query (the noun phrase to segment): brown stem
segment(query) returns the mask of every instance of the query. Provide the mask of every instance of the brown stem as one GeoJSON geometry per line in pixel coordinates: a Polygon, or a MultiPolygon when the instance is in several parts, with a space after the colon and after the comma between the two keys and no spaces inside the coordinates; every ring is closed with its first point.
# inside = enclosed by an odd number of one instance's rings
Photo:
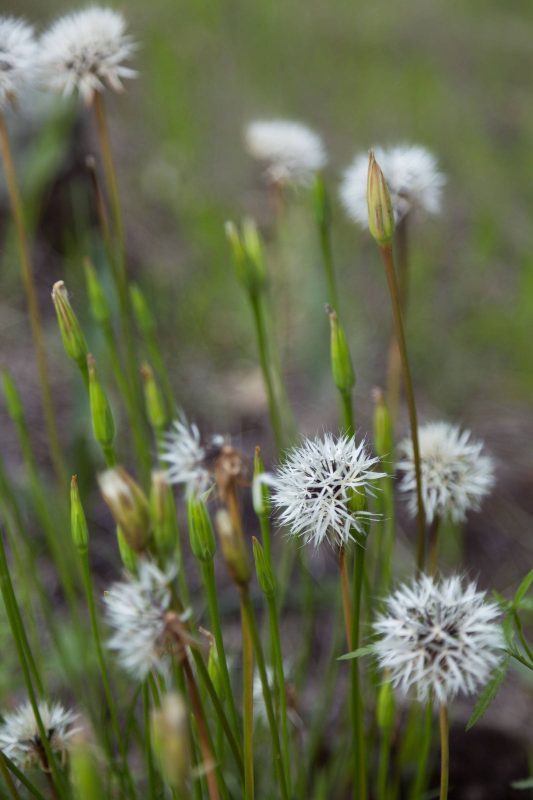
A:
{"type": "Polygon", "coordinates": [[[439,800],[447,800],[448,796],[449,768],[449,727],[447,706],[443,704],[440,708],[439,717],[441,752],[441,770],[440,791],[439,800]]]}
{"type": "Polygon", "coordinates": [[[52,460],[57,477],[62,486],[67,486],[67,475],[60,444],[53,401],[41,319],[35,285],[34,276],[27,239],[24,212],[13,159],[8,132],[4,116],[0,113],[0,145],[9,200],[16,230],[21,270],[30,319],[30,323],[39,376],[45,422],[52,460]]]}
{"type": "Polygon", "coordinates": [[[220,799],[215,771],[215,764],[216,764],[211,745],[210,736],[206,721],[200,696],[190,664],[187,657],[185,657],[182,664],[193,714],[197,724],[199,742],[205,769],[209,796],[210,800],[218,800],[220,799]]]}
{"type": "Polygon", "coordinates": [[[243,597],[241,592],[242,652],[243,660],[243,720],[244,742],[243,750],[244,762],[244,800],[254,800],[254,764],[253,741],[253,661],[254,657],[253,644],[244,606],[243,597]]]}
{"type": "Polygon", "coordinates": [[[350,650],[353,648],[353,631],[351,607],[351,601],[349,579],[346,561],[346,555],[345,548],[341,546],[339,553],[339,564],[343,609],[347,643],[350,650]]]}
{"type": "Polygon", "coordinates": [[[396,336],[400,352],[405,390],[409,414],[415,471],[418,514],[417,569],[422,572],[425,562],[425,516],[422,492],[422,482],[420,452],[419,447],[417,413],[412,379],[410,369],[405,338],[398,286],[396,276],[392,246],[388,245],[379,246],[385,267],[391,302],[396,336]]]}
{"type": "MultiPolygon", "coordinates": [[[[409,279],[408,248],[408,232],[407,217],[404,217],[397,226],[395,239],[397,257],[396,262],[399,297],[402,313],[404,320],[407,310],[409,279]]],[[[389,343],[387,377],[387,400],[393,423],[396,423],[400,401],[402,362],[396,334],[392,333],[390,344],[389,343]]]]}

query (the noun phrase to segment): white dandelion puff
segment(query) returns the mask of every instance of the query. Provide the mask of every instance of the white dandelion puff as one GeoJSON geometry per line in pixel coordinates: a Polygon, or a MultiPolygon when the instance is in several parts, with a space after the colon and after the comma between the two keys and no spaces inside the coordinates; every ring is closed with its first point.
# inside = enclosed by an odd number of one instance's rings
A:
{"type": "Polygon", "coordinates": [[[267,178],[274,183],[292,183],[296,185],[309,185],[316,173],[324,167],[327,161],[327,155],[321,138],[313,131],[300,123],[283,120],[261,120],[250,123],[245,130],[245,141],[246,147],[251,156],[265,163],[267,178]]]}
{"type": "Polygon", "coordinates": [[[206,446],[202,443],[199,428],[194,424],[190,424],[184,419],[177,419],[172,425],[171,430],[164,436],[161,459],[167,466],[167,479],[169,483],[185,485],[187,496],[202,494],[210,489],[213,484],[213,480],[209,467],[214,455],[225,443],[225,438],[218,434],[211,437],[210,441],[206,446]]]}
{"type": "MultiPolygon", "coordinates": [[[[422,426],[418,429],[422,477],[422,492],[427,521],[431,523],[436,517],[448,517],[457,522],[463,521],[468,510],[479,510],[482,499],[489,493],[494,484],[494,471],[493,460],[488,456],[482,454],[483,444],[471,438],[471,432],[445,422],[432,422],[422,426]]],[[[400,457],[396,467],[403,475],[398,489],[406,494],[410,513],[415,516],[417,512],[416,479],[412,440],[408,437],[398,445],[400,457]]]]}
{"type": "MultiPolygon", "coordinates": [[[[435,157],[424,147],[413,145],[403,145],[385,149],[380,147],[374,148],[375,157],[384,175],[390,193],[396,224],[408,214],[421,212],[435,216],[440,211],[442,190],[447,180],[439,170],[435,157]]],[[[339,192],[341,201],[348,216],[364,228],[368,227],[367,183],[368,171],[368,153],[360,153],[344,173],[339,192]]]]}
{"type": "MultiPolygon", "coordinates": [[[[30,702],[26,702],[13,712],[4,715],[2,724],[0,728],[0,750],[20,768],[37,767],[48,768],[44,758],[44,750],[36,718],[30,702]]],[[[51,704],[42,700],[38,705],[38,709],[51,751],[62,760],[66,757],[72,737],[82,729],[75,725],[80,716],[71,710],[66,709],[58,702],[51,704]]]]}
{"type": "Polygon", "coordinates": [[[122,80],[135,77],[136,72],[124,64],[137,47],[126,32],[126,23],[123,15],[111,9],[94,5],[84,10],[68,14],[58,19],[43,35],[40,42],[40,63],[45,84],[51,89],[70,96],[77,90],[86,104],[90,104],[96,92],[103,92],[107,86],[115,91],[122,91],[122,80]]]}
{"type": "Polygon", "coordinates": [[[370,455],[363,440],[357,445],[351,437],[344,435],[337,438],[328,433],[321,438],[307,439],[289,451],[285,462],[277,468],[272,481],[272,503],[279,511],[279,524],[288,527],[292,534],[303,537],[306,543],[311,542],[317,546],[326,539],[333,545],[344,545],[356,538],[365,539],[368,520],[377,516],[363,509],[356,510],[354,500],[364,500],[366,494],[373,495],[376,481],[386,474],[374,471],[379,459],[370,455]]]}
{"type": "Polygon", "coordinates": [[[0,110],[4,109],[16,99],[19,93],[31,80],[35,72],[36,48],[33,28],[22,20],[12,17],[0,17],[0,110]]]}
{"type": "Polygon", "coordinates": [[[425,575],[410,584],[404,584],[387,598],[385,611],[372,626],[380,637],[373,648],[382,669],[386,670],[392,685],[406,695],[412,688],[420,701],[425,702],[433,695],[440,704],[445,704],[458,694],[473,694],[486,683],[501,660],[504,641],[501,626],[495,622],[500,612],[497,604],[485,602],[486,593],[478,591],[474,582],[463,586],[459,575],[439,581],[425,575]]]}
{"type": "Polygon", "coordinates": [[[141,559],[137,576],[127,574],[124,580],[115,583],[104,595],[106,620],[113,633],[107,644],[109,649],[116,652],[119,663],[134,678],[144,680],[152,670],[166,675],[168,663],[168,656],[172,651],[172,644],[167,633],[167,615],[171,608],[171,584],[177,572],[172,568],[163,573],[155,564],[141,559]]]}

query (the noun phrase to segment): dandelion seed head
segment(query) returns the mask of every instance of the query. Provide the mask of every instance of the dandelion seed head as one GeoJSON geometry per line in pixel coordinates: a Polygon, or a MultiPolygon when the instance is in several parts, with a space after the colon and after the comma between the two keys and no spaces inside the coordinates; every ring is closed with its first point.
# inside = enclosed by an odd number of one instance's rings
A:
{"type": "Polygon", "coordinates": [[[36,47],[33,28],[22,20],[12,17],[1,16],[0,21],[0,110],[4,109],[14,101],[22,88],[30,81],[35,71],[36,47]]]}
{"type": "Polygon", "coordinates": [[[225,442],[224,437],[217,435],[213,436],[209,445],[204,446],[201,441],[200,431],[195,424],[190,424],[184,419],[178,419],[173,423],[170,431],[165,435],[160,459],[167,465],[167,479],[170,484],[181,484],[185,486],[187,496],[198,495],[207,491],[213,485],[213,479],[209,469],[209,458],[212,449],[219,450],[225,442]]]}
{"type": "MultiPolygon", "coordinates": [[[[0,727],[0,750],[19,767],[23,768],[43,766],[43,747],[36,719],[31,704],[26,702],[13,712],[6,714],[0,727]]],[[[80,716],[71,710],[66,709],[59,703],[49,703],[41,700],[38,705],[39,712],[52,752],[63,759],[67,753],[72,737],[79,733],[80,727],[75,725],[80,716]]]]}
{"type": "Polygon", "coordinates": [[[438,581],[426,575],[411,583],[403,585],[390,595],[386,602],[386,610],[374,623],[373,628],[380,638],[374,646],[380,667],[387,672],[394,687],[406,695],[412,688],[421,702],[426,702],[432,694],[440,704],[446,703],[458,694],[473,694],[488,681],[493,670],[501,661],[504,642],[501,626],[495,622],[499,614],[498,606],[485,600],[485,592],[478,591],[474,583],[463,584],[459,575],[438,581]]]}
{"type": "Polygon", "coordinates": [[[288,452],[285,462],[275,472],[272,481],[272,504],[278,509],[280,525],[287,526],[291,533],[317,546],[327,539],[332,545],[345,545],[357,537],[365,538],[366,523],[376,516],[364,509],[354,510],[354,497],[364,501],[366,493],[373,495],[376,481],[385,475],[374,470],[379,459],[370,455],[363,440],[357,445],[352,437],[343,435],[337,438],[327,432],[322,438],[306,439],[288,452]]]}
{"type": "MultiPolygon", "coordinates": [[[[426,148],[415,145],[402,145],[389,148],[374,147],[375,158],[384,175],[390,193],[396,224],[409,213],[424,213],[434,216],[440,212],[442,190],[446,182],[445,176],[439,171],[436,159],[426,148]]],[[[340,199],[348,216],[364,228],[368,227],[367,183],[368,171],[368,153],[360,153],[344,173],[340,188],[340,199]]]]}
{"type": "Polygon", "coordinates": [[[107,622],[113,633],[107,644],[109,649],[115,652],[122,667],[135,679],[144,680],[152,670],[166,675],[171,644],[167,637],[166,618],[171,606],[171,593],[170,586],[177,572],[173,568],[163,571],[150,561],[140,560],[137,577],[128,573],[123,580],[115,583],[104,595],[105,613],[107,622]]]}
{"type": "Polygon", "coordinates": [[[51,89],[70,96],[77,90],[86,104],[90,104],[96,92],[103,92],[107,86],[117,92],[122,90],[122,80],[135,77],[136,72],[124,64],[131,56],[136,46],[126,31],[125,19],[121,14],[111,9],[94,5],[84,10],[71,13],[58,19],[41,38],[41,66],[45,83],[51,89]]]}
{"type": "MultiPolygon", "coordinates": [[[[427,521],[431,523],[437,517],[448,517],[457,522],[464,521],[467,511],[479,509],[482,500],[494,486],[494,468],[492,458],[482,454],[483,444],[472,439],[470,431],[461,429],[457,426],[443,422],[433,422],[421,426],[418,431],[421,462],[423,499],[427,521]]],[[[398,446],[400,457],[396,467],[402,475],[398,489],[407,496],[409,511],[414,517],[417,513],[416,478],[412,442],[410,438],[406,438],[398,446]]]]}
{"type": "Polygon", "coordinates": [[[302,185],[310,184],[315,174],[324,167],[327,161],[327,155],[321,138],[313,131],[300,123],[283,120],[260,120],[250,123],[245,130],[245,141],[246,147],[251,156],[266,164],[266,174],[269,180],[274,183],[302,185]]]}

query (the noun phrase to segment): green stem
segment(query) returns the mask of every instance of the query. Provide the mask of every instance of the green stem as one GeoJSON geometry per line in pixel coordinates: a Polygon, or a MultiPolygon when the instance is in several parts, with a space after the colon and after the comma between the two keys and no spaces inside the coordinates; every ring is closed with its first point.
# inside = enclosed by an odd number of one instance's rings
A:
{"type": "Polygon", "coordinates": [[[67,475],[60,443],[53,401],[41,319],[27,237],[25,219],[10,143],[9,135],[4,116],[0,112],[0,149],[2,156],[10,204],[15,224],[21,269],[28,307],[34,347],[37,363],[46,428],[52,460],[58,481],[61,486],[67,485],[67,475]]]}
{"type": "Polygon", "coordinates": [[[37,787],[33,785],[25,775],[19,770],[15,764],[2,753],[0,757],[7,768],[20,782],[36,800],[47,800],[37,787]]]}
{"type": "Polygon", "coordinates": [[[429,574],[434,577],[437,573],[438,567],[439,545],[439,537],[441,525],[441,519],[437,514],[431,523],[429,533],[429,574]]]}
{"type": "Polygon", "coordinates": [[[275,766],[283,800],[289,800],[287,776],[285,774],[278,730],[273,707],[272,698],[263,652],[253,608],[247,586],[241,586],[242,605],[248,625],[253,644],[254,651],[261,680],[265,705],[270,728],[275,766]]]}
{"type": "Polygon", "coordinates": [[[7,787],[10,797],[14,800],[21,800],[21,799],[13,780],[6,764],[5,758],[3,753],[0,753],[0,772],[5,783],[7,787]]]}
{"type": "Polygon", "coordinates": [[[157,796],[156,779],[156,773],[154,764],[151,738],[150,715],[150,690],[148,678],[143,684],[142,690],[143,700],[144,739],[145,745],[145,753],[148,775],[149,794],[150,800],[156,800],[157,796]]]}
{"type": "Polygon", "coordinates": [[[440,708],[439,715],[440,740],[441,746],[441,772],[440,791],[439,800],[447,800],[448,796],[449,768],[449,727],[447,706],[443,703],[440,708]]]}
{"type": "Polygon", "coordinates": [[[392,730],[390,726],[384,728],[382,732],[380,745],[377,782],[377,800],[388,800],[388,779],[390,767],[390,750],[392,730]]]}
{"type": "Polygon", "coordinates": [[[338,390],[341,412],[341,417],[342,431],[349,436],[354,436],[355,432],[353,410],[352,393],[350,392],[338,390]]]}
{"type": "MultiPolygon", "coordinates": [[[[366,775],[367,769],[365,749],[364,707],[361,694],[359,659],[351,659],[351,666],[352,704],[354,720],[354,759],[356,770],[354,785],[354,797],[358,800],[367,800],[367,782],[366,775]]],[[[364,569],[365,547],[356,541],[354,560],[352,634],[352,646],[354,650],[360,647],[360,632],[362,597],[362,590],[364,579],[364,569]]]]}
{"type": "Polygon", "coordinates": [[[400,352],[405,390],[409,414],[415,471],[418,517],[417,569],[422,572],[425,562],[425,515],[422,491],[422,477],[418,433],[417,411],[405,337],[399,293],[396,276],[393,253],[391,245],[380,247],[385,268],[391,301],[396,336],[400,352]]]}
{"type": "MultiPolygon", "coordinates": [[[[433,723],[433,711],[432,702],[428,701],[425,713],[422,734],[422,739],[417,747],[416,760],[416,773],[411,792],[409,796],[409,800],[421,800],[426,788],[429,757],[431,750],[433,723]]],[[[416,707],[415,716],[410,719],[418,728],[420,724],[419,716],[416,707]]]]}
{"type": "Polygon", "coordinates": [[[335,277],[335,273],[331,235],[331,215],[329,198],[323,177],[319,174],[316,179],[317,219],[321,254],[328,291],[328,303],[337,311],[339,311],[339,303],[335,277]]]}
{"type": "Polygon", "coordinates": [[[289,794],[291,794],[291,772],[290,745],[287,712],[287,700],[285,679],[277,607],[275,595],[268,595],[266,598],[268,608],[273,664],[277,687],[279,695],[280,712],[282,733],[282,742],[284,766],[288,787],[289,794]]]}
{"type": "Polygon", "coordinates": [[[254,760],[253,737],[253,645],[241,595],[242,654],[243,660],[243,726],[244,736],[243,740],[244,766],[244,800],[254,800],[254,760]]]}

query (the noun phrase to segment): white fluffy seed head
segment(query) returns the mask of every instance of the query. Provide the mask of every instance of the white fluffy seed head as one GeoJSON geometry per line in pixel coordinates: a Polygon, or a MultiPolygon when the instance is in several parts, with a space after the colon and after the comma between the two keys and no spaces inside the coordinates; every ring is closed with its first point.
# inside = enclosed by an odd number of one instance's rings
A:
{"type": "MultiPolygon", "coordinates": [[[[22,768],[35,767],[43,767],[43,748],[38,725],[31,704],[26,702],[13,712],[6,714],[0,727],[0,750],[18,766],[22,768]]],[[[39,712],[52,752],[61,758],[67,754],[72,737],[82,729],[76,726],[79,716],[71,710],[67,710],[59,703],[50,704],[44,700],[38,703],[39,712]]]]}
{"type": "Polygon", "coordinates": [[[266,164],[266,175],[270,182],[283,184],[309,185],[316,173],[324,167],[327,161],[327,155],[321,138],[313,131],[300,123],[284,120],[253,121],[245,128],[245,141],[246,147],[251,156],[266,164]]]}
{"type": "Polygon", "coordinates": [[[106,621],[114,633],[107,642],[109,649],[116,652],[119,663],[135,679],[144,680],[152,670],[165,674],[168,667],[168,658],[170,647],[166,632],[166,616],[171,606],[171,591],[170,586],[175,576],[175,569],[162,571],[154,564],[148,561],[140,560],[137,577],[129,574],[123,580],[112,585],[104,595],[106,621]]]}
{"type": "MultiPolygon", "coordinates": [[[[435,157],[423,147],[414,145],[402,145],[389,148],[375,147],[374,152],[375,158],[382,171],[389,189],[396,224],[408,214],[424,213],[434,215],[440,212],[442,190],[447,180],[439,170],[435,157]]],[[[367,181],[368,173],[368,153],[360,153],[344,173],[340,188],[340,198],[347,214],[351,219],[363,227],[368,227],[367,181]]]]}
{"type": "Polygon", "coordinates": [[[136,72],[124,64],[136,48],[130,36],[126,34],[126,24],[123,16],[114,10],[94,5],[84,10],[68,14],[58,19],[40,39],[40,61],[44,83],[51,89],[69,95],[78,91],[85,103],[90,104],[96,92],[103,92],[107,86],[115,91],[122,91],[122,80],[134,77],[136,72]]]}
{"type": "Polygon", "coordinates": [[[307,439],[288,452],[285,462],[276,469],[272,482],[272,504],[279,510],[279,523],[287,527],[292,534],[318,546],[326,539],[333,545],[345,545],[357,538],[364,540],[368,521],[376,516],[366,510],[365,499],[367,494],[372,495],[377,480],[385,475],[374,470],[379,459],[370,455],[363,440],[357,445],[353,438],[345,435],[336,438],[328,433],[321,438],[307,439]]]}
{"type": "Polygon", "coordinates": [[[412,688],[420,701],[425,702],[433,695],[440,704],[446,703],[458,694],[473,694],[488,681],[493,670],[501,662],[504,639],[500,625],[496,621],[500,613],[497,604],[486,602],[484,592],[478,591],[474,583],[463,584],[459,575],[437,581],[425,575],[412,583],[403,585],[387,598],[385,611],[372,626],[380,638],[373,646],[381,668],[386,671],[394,687],[406,695],[412,688]]]}
{"type": "Polygon", "coordinates": [[[225,442],[224,436],[213,435],[207,445],[202,444],[199,428],[194,424],[189,424],[184,417],[173,422],[170,432],[165,435],[161,455],[161,459],[167,466],[166,476],[169,483],[184,485],[188,497],[206,492],[213,484],[213,479],[209,469],[209,464],[215,454],[225,442]]]}
{"type": "Polygon", "coordinates": [[[19,93],[31,80],[34,75],[36,64],[36,47],[33,28],[22,20],[11,17],[0,17],[0,111],[16,100],[19,93]]]}
{"type": "MultiPolygon", "coordinates": [[[[479,509],[482,500],[494,486],[494,474],[493,459],[482,454],[483,444],[471,438],[470,430],[461,430],[459,426],[441,422],[431,422],[418,428],[422,475],[422,489],[426,518],[430,524],[436,517],[448,517],[457,522],[463,521],[468,511],[479,509]]],[[[406,495],[410,512],[414,517],[417,513],[416,480],[412,441],[408,437],[397,446],[400,458],[396,466],[402,476],[398,489],[406,495]]]]}

